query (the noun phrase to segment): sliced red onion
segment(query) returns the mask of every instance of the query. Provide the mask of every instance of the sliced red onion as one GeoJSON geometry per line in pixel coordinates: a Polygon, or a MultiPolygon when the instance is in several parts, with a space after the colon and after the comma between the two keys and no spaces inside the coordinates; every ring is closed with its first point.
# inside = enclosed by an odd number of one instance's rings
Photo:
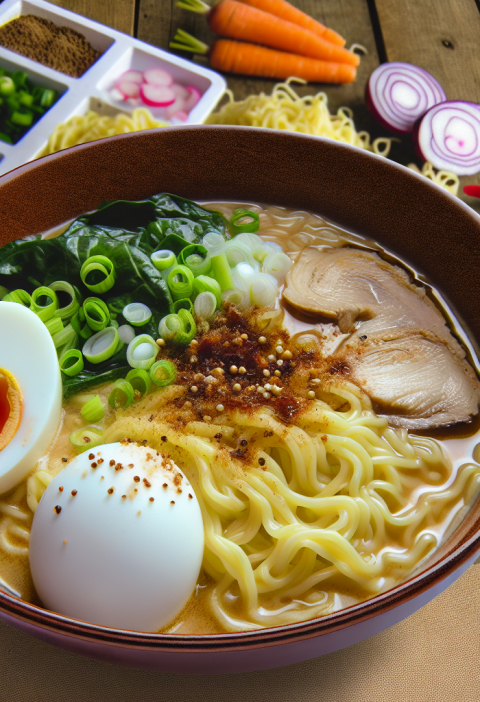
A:
{"type": "Polygon", "coordinates": [[[388,130],[397,134],[411,133],[415,123],[429,108],[447,99],[443,89],[433,76],[425,70],[409,63],[398,62],[384,63],[373,71],[367,84],[366,93],[366,104],[372,115],[388,130]]]}
{"type": "Polygon", "coordinates": [[[140,96],[144,103],[153,107],[166,107],[169,105],[174,103],[175,99],[175,95],[169,87],[159,86],[148,84],[143,84],[140,88],[140,96]]]}
{"type": "Polygon", "coordinates": [[[462,101],[446,101],[431,108],[416,125],[413,135],[414,142],[418,153],[425,160],[430,161],[435,168],[452,172],[458,175],[472,175],[480,172],[480,105],[462,101]]]}
{"type": "Polygon", "coordinates": [[[172,85],[173,79],[171,75],[165,70],[161,68],[154,67],[147,70],[143,73],[143,78],[144,82],[152,85],[159,86],[163,86],[168,87],[172,85]]]}

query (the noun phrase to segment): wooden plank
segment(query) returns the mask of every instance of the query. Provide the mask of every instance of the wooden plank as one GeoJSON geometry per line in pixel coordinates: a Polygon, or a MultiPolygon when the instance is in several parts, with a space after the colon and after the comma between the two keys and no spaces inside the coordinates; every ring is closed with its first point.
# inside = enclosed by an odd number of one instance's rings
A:
{"type": "MultiPolygon", "coordinates": [[[[479,58],[480,36],[480,13],[475,0],[421,0],[401,0],[376,0],[376,6],[387,55],[388,61],[406,61],[417,65],[431,72],[443,86],[448,99],[459,99],[480,103],[480,63],[479,58]]],[[[480,183],[480,175],[461,178],[461,185],[468,183],[480,183]]],[[[464,197],[465,201],[480,210],[480,201],[464,197]]]]}
{"type": "Polygon", "coordinates": [[[133,35],[134,31],[135,13],[135,0],[114,0],[114,2],[95,0],[50,0],[50,2],[70,11],[77,13],[127,34],[133,35]]]}
{"type": "MultiPolygon", "coordinates": [[[[346,104],[354,110],[355,121],[359,129],[366,129],[378,136],[385,134],[370,117],[364,105],[364,92],[367,79],[379,62],[376,46],[371,24],[367,0],[293,0],[293,4],[324,24],[334,29],[347,39],[347,46],[357,43],[363,45],[369,53],[362,60],[355,83],[344,86],[312,84],[298,89],[302,96],[323,90],[328,94],[330,110],[335,110],[346,104]]],[[[208,44],[212,44],[216,36],[210,31],[205,17],[177,8],[174,0],[140,0],[137,33],[138,38],[165,49],[178,28],[182,28],[208,44]]],[[[237,99],[242,99],[248,95],[271,91],[276,81],[227,75],[227,83],[237,99]]],[[[178,53],[188,58],[193,58],[189,54],[178,53]]]]}

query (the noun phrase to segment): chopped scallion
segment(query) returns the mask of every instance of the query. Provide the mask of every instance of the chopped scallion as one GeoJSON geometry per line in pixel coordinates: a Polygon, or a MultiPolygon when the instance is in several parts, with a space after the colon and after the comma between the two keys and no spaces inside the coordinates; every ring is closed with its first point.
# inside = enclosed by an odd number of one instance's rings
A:
{"type": "Polygon", "coordinates": [[[170,360],[162,359],[153,364],[150,369],[150,378],[154,384],[160,387],[164,387],[170,385],[175,381],[177,373],[175,365],[170,360]]]}
{"type": "Polygon", "coordinates": [[[151,381],[150,376],[148,372],[142,369],[133,369],[127,374],[126,379],[132,386],[135,392],[137,392],[142,396],[146,394],[150,391],[151,387],[151,381]]]}
{"type": "Polygon", "coordinates": [[[85,286],[93,292],[100,294],[104,293],[111,289],[115,283],[116,278],[114,265],[110,259],[105,256],[99,255],[88,258],[83,264],[80,271],[80,276],[85,286]],[[106,277],[99,282],[92,282],[92,274],[95,274],[95,270],[106,277]],[[87,282],[87,278],[90,278],[90,282],[87,282]]]}
{"type": "Polygon", "coordinates": [[[134,398],[134,389],[130,382],[124,379],[118,379],[115,383],[108,399],[109,406],[116,410],[121,407],[125,408],[131,405],[134,398]]]}
{"type": "Polygon", "coordinates": [[[127,322],[134,326],[142,326],[148,323],[152,317],[152,313],[149,307],[142,303],[130,303],[129,305],[125,306],[122,313],[127,322]]]}
{"type": "Polygon", "coordinates": [[[200,294],[204,292],[209,292],[213,293],[216,299],[217,303],[217,307],[219,307],[221,303],[222,290],[218,282],[214,278],[207,276],[202,275],[195,278],[194,283],[194,297],[196,297],[200,294]]]}
{"type": "Polygon", "coordinates": [[[212,292],[207,291],[199,293],[195,300],[194,309],[195,313],[198,318],[207,320],[211,318],[215,312],[217,305],[217,300],[215,295],[212,292]]]}
{"type": "Polygon", "coordinates": [[[148,370],[154,362],[156,358],[159,349],[155,341],[150,335],[144,334],[135,337],[129,344],[127,350],[127,361],[132,368],[138,368],[148,370]]]}
{"type": "Polygon", "coordinates": [[[31,298],[31,310],[36,313],[43,322],[46,322],[54,316],[59,306],[57,294],[53,290],[45,286],[41,286],[33,291],[31,298]]]}
{"type": "Polygon", "coordinates": [[[116,352],[119,340],[118,332],[115,328],[110,326],[103,329],[89,338],[84,345],[82,350],[84,357],[93,364],[97,364],[110,358],[116,352]]]}
{"type": "Polygon", "coordinates": [[[4,296],[3,301],[7,301],[14,302],[20,304],[24,306],[31,307],[32,303],[32,299],[29,293],[22,289],[18,289],[8,293],[8,294],[4,296]]]}
{"type": "Polygon", "coordinates": [[[168,286],[174,300],[177,300],[190,297],[193,291],[194,276],[190,269],[185,266],[177,265],[170,272],[168,276],[168,286]]]}
{"type": "Polygon", "coordinates": [[[234,209],[234,211],[230,220],[230,226],[233,233],[235,235],[246,232],[247,233],[254,233],[258,231],[260,227],[260,223],[258,214],[247,209],[241,208],[234,209]]]}
{"type": "Polygon", "coordinates": [[[187,309],[180,309],[178,314],[170,314],[160,320],[159,327],[159,334],[161,338],[182,345],[186,345],[195,337],[196,331],[196,325],[192,315],[187,309]]]}
{"type": "Polygon", "coordinates": [[[104,301],[96,297],[90,297],[85,299],[83,306],[83,310],[85,315],[85,319],[90,329],[97,332],[100,331],[109,325],[110,319],[110,313],[108,308],[104,301]]]}
{"type": "Polygon", "coordinates": [[[152,262],[157,269],[161,274],[163,279],[167,282],[168,276],[173,267],[177,265],[177,260],[175,255],[172,251],[164,249],[165,250],[158,250],[151,254],[151,258],[152,262]]]}
{"type": "Polygon", "coordinates": [[[184,309],[188,310],[191,314],[193,314],[194,308],[192,301],[190,298],[184,298],[179,300],[178,300],[173,303],[174,312],[177,313],[180,309],[184,309]]]}
{"type": "MultiPolygon", "coordinates": [[[[66,293],[70,298],[69,303],[63,307],[61,306],[56,310],[55,316],[61,319],[69,319],[77,312],[80,306],[80,303],[77,297],[77,292],[71,284],[65,281],[56,281],[48,287],[57,293],[66,293]]],[[[59,300],[59,305],[60,305],[60,298],[59,300]]]]}
{"type": "Polygon", "coordinates": [[[99,395],[98,394],[84,404],[80,411],[81,414],[85,421],[91,423],[98,422],[102,420],[104,415],[104,408],[99,395]]]}
{"type": "Polygon", "coordinates": [[[211,257],[209,252],[205,246],[192,244],[184,248],[179,255],[179,261],[181,264],[186,266],[191,270],[195,277],[199,275],[207,275],[211,268],[211,257]]]}
{"type": "Polygon", "coordinates": [[[103,439],[103,428],[95,425],[90,425],[73,432],[70,436],[70,442],[76,447],[79,452],[83,452],[96,446],[101,444],[103,439]]]}
{"type": "Polygon", "coordinates": [[[62,357],[60,361],[60,368],[63,373],[68,376],[72,377],[79,374],[84,368],[84,363],[82,354],[79,350],[75,349],[71,349],[65,353],[62,357]]]}

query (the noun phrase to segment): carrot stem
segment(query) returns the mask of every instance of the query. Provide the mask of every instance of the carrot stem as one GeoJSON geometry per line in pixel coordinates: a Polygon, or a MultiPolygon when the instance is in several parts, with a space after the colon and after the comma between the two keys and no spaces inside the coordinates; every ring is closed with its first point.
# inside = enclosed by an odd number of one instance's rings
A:
{"type": "Polygon", "coordinates": [[[178,29],[174,37],[174,41],[170,42],[169,47],[177,49],[187,51],[197,54],[203,55],[208,53],[209,49],[208,45],[200,41],[182,29],[178,29]]]}
{"type": "Polygon", "coordinates": [[[201,0],[178,0],[175,5],[180,8],[201,14],[206,14],[211,10],[211,6],[201,0]]]}

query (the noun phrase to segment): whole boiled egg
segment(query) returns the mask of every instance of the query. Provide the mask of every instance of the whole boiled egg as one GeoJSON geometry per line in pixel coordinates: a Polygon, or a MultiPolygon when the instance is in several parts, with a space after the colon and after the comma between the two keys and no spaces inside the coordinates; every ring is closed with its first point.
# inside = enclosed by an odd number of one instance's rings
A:
{"type": "Polygon", "coordinates": [[[20,304],[12,302],[0,302],[0,494],[10,490],[26,476],[45,453],[58,428],[61,414],[62,392],[62,381],[55,347],[50,334],[45,325],[35,313],[20,304]]]}
{"type": "Polygon", "coordinates": [[[43,604],[49,609],[74,618],[114,628],[153,632],[167,625],[183,609],[195,586],[203,559],[204,533],[202,516],[196,496],[186,477],[170,459],[145,446],[125,441],[99,446],[74,458],[48,485],[34,516],[30,540],[30,567],[36,590],[43,604]]]}

